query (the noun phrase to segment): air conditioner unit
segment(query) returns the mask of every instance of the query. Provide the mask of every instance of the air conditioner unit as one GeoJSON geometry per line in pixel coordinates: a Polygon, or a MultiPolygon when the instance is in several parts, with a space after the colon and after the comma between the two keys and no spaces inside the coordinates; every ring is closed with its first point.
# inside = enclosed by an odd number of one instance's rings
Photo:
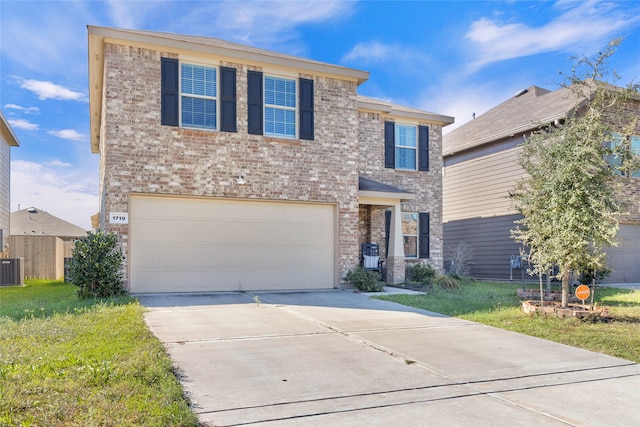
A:
{"type": "Polygon", "coordinates": [[[17,285],[21,286],[24,285],[24,258],[0,258],[0,286],[13,286],[17,285]]]}

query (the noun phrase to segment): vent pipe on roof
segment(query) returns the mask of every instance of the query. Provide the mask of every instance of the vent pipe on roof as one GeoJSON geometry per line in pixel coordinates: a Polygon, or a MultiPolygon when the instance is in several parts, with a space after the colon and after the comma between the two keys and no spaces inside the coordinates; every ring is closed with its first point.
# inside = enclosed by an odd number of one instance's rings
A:
{"type": "Polygon", "coordinates": [[[528,93],[528,89],[523,89],[519,91],[514,95],[514,98],[516,98],[525,94],[528,93]]]}

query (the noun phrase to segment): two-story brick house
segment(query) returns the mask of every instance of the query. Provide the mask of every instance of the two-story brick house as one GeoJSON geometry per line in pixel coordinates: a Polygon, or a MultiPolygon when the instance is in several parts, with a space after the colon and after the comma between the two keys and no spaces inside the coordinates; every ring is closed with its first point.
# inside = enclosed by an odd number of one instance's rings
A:
{"type": "Polygon", "coordinates": [[[381,244],[387,264],[387,279],[394,283],[402,280],[407,259],[420,260],[442,270],[441,129],[454,119],[358,96],[357,89],[370,76],[367,72],[300,58],[210,38],[89,26],[89,71],[92,152],[100,154],[100,228],[118,233],[126,258],[126,279],[131,292],[190,292],[271,289],[337,288],[345,274],[360,263],[360,243],[373,241],[381,244]]]}

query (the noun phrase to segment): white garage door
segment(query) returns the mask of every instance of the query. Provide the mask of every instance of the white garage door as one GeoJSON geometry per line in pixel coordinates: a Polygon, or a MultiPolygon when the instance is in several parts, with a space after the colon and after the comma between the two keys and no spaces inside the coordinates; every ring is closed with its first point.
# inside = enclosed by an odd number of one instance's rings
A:
{"type": "Polygon", "coordinates": [[[609,267],[613,269],[611,276],[604,280],[605,283],[640,283],[640,224],[620,224],[620,226],[617,238],[620,243],[618,247],[613,247],[607,250],[609,267]]]}
{"type": "Polygon", "coordinates": [[[132,196],[129,214],[130,219],[129,264],[131,293],[228,291],[333,288],[335,281],[335,210],[333,205],[327,205],[254,201],[216,200],[201,198],[186,198],[159,196],[132,196]]]}

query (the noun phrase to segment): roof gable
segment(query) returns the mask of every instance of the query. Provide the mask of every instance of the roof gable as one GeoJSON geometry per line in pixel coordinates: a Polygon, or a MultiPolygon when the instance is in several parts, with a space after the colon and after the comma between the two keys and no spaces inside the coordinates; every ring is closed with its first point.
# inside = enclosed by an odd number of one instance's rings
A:
{"type": "Polygon", "coordinates": [[[540,125],[549,123],[567,117],[582,100],[568,88],[563,87],[553,92],[537,86],[532,86],[519,92],[512,97],[490,110],[443,136],[443,155],[449,155],[490,142],[528,132],[537,129],[540,125]]]}
{"type": "Polygon", "coordinates": [[[10,235],[55,236],[65,238],[82,237],[86,235],[87,231],[81,228],[41,210],[36,208],[32,207],[10,213],[10,235]]]}

